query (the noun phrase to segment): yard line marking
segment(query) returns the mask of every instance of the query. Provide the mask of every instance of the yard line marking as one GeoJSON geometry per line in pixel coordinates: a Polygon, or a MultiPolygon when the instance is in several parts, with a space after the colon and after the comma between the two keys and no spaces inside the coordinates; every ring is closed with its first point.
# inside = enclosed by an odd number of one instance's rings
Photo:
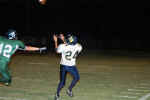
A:
{"type": "Polygon", "coordinates": [[[141,83],[140,85],[143,85],[146,86],[144,85],[148,86],[146,85],[150,86],[150,84],[145,83],[141,83]]]}
{"type": "Polygon", "coordinates": [[[133,88],[140,89],[148,89],[150,87],[135,87],[133,88]]]}
{"type": "Polygon", "coordinates": [[[150,98],[150,93],[148,93],[148,94],[140,98],[139,100],[147,100],[148,98],[149,96],[150,98]]]}
{"type": "Polygon", "coordinates": [[[124,98],[137,98],[137,96],[119,96],[117,97],[124,98]]]}
{"type": "Polygon", "coordinates": [[[134,95],[145,94],[143,93],[138,93],[134,92],[130,91],[132,92],[129,91],[127,92],[120,92],[123,94],[130,94],[134,95]]]}
{"type": "Polygon", "coordinates": [[[41,63],[43,62],[40,63],[32,62],[27,64],[32,64],[43,65],[48,65],[48,63],[41,63]]]}
{"type": "Polygon", "coordinates": [[[132,89],[128,89],[128,91],[145,91],[149,92],[150,90],[142,90],[132,89]]]}

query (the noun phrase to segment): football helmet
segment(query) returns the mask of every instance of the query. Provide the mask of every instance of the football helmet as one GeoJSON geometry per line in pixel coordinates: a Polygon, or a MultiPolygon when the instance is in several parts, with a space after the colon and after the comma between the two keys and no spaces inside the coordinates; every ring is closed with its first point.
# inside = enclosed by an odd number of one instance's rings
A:
{"type": "Polygon", "coordinates": [[[77,37],[71,34],[68,34],[66,40],[67,44],[74,45],[77,43],[77,37]]]}
{"type": "Polygon", "coordinates": [[[8,32],[6,34],[7,38],[11,40],[16,39],[17,39],[17,37],[16,30],[13,30],[12,29],[8,30],[8,32]]]}

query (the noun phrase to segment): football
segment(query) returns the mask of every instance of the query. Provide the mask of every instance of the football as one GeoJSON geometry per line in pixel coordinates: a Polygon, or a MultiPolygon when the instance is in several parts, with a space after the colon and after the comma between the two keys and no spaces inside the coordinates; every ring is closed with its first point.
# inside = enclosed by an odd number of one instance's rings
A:
{"type": "Polygon", "coordinates": [[[47,1],[48,0],[38,0],[41,5],[45,5],[47,1]]]}

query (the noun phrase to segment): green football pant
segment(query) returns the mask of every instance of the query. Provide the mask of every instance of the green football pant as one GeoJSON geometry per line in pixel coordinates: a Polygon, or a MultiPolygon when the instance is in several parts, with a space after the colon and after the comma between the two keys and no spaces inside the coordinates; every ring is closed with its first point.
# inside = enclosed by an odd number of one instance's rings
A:
{"type": "Polygon", "coordinates": [[[11,77],[10,73],[8,69],[8,62],[6,61],[0,61],[0,73],[1,75],[0,82],[7,83],[11,83],[11,77]]]}

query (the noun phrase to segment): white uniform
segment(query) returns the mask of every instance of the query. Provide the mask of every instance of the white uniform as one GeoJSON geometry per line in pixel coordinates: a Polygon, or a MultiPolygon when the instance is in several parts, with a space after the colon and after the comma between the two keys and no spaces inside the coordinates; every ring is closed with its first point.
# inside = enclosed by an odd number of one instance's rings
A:
{"type": "Polygon", "coordinates": [[[76,59],[77,55],[81,52],[82,48],[82,46],[78,43],[74,45],[62,44],[60,44],[57,49],[57,53],[61,53],[61,57],[62,55],[61,60],[60,64],[70,66],[75,66],[76,64],[76,59]]]}

